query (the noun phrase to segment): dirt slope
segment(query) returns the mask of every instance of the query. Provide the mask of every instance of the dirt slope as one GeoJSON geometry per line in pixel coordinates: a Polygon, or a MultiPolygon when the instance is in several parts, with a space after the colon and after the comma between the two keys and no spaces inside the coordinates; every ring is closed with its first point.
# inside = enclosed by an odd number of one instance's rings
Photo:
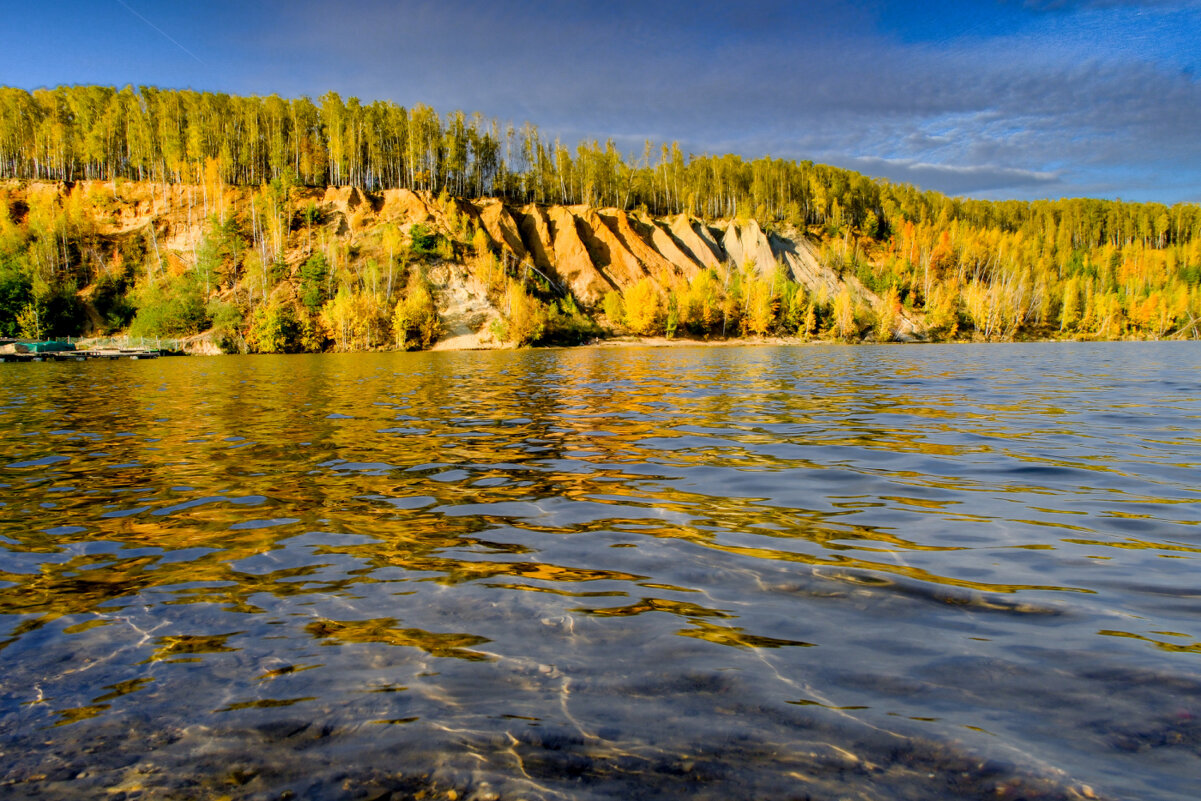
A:
{"type": "Polygon", "coordinates": [[[709,238],[703,237],[698,231],[700,225],[684,214],[680,214],[673,219],[670,225],[670,231],[676,242],[683,248],[693,261],[706,268],[716,268],[721,264],[724,257],[716,243],[709,238]]]}
{"type": "Polygon", "coordinates": [[[480,221],[494,245],[505,250],[518,261],[527,259],[527,251],[522,241],[518,222],[499,200],[490,199],[485,201],[480,201],[478,206],[480,221]]]}
{"type": "Polygon", "coordinates": [[[623,290],[633,286],[647,276],[647,272],[641,263],[626,247],[624,242],[617,236],[599,213],[592,209],[582,209],[577,218],[581,223],[580,230],[584,237],[598,270],[602,272],[615,288],[623,290]]]}
{"type": "Polygon", "coordinates": [[[534,264],[541,269],[553,269],[553,255],[554,251],[549,227],[550,223],[545,210],[535,204],[529,204],[521,208],[519,215],[519,230],[523,244],[534,264]]]}
{"type": "Polygon", "coordinates": [[[704,268],[687,250],[683,249],[664,224],[649,219],[641,222],[645,231],[649,232],[649,245],[673,266],[678,277],[689,280],[704,268]]]}
{"type": "Polygon", "coordinates": [[[610,213],[601,213],[601,219],[619,239],[626,249],[642,266],[646,274],[661,287],[665,289],[671,287],[679,276],[677,269],[656,250],[649,245],[635,229],[635,225],[624,211],[616,210],[605,210],[610,213]]]}
{"type": "Polygon", "coordinates": [[[588,307],[594,306],[602,301],[604,294],[613,288],[611,281],[598,269],[580,233],[577,215],[570,209],[556,205],[547,210],[547,214],[554,232],[553,245],[554,264],[553,269],[562,284],[567,286],[579,301],[588,307]]]}
{"type": "Polygon", "coordinates": [[[770,279],[776,268],[776,257],[765,234],[755,220],[729,222],[722,240],[722,245],[728,255],[728,259],[736,268],[741,268],[750,263],[761,278],[770,279]]]}

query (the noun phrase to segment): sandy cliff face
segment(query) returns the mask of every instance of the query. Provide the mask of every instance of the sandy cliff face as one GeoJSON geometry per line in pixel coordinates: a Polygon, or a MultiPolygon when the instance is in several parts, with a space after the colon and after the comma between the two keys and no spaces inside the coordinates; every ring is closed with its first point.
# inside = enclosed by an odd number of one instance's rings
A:
{"type": "Polygon", "coordinates": [[[528,253],[522,239],[519,223],[500,200],[490,199],[479,202],[480,220],[493,244],[507,251],[520,261],[525,260],[528,253]]]}

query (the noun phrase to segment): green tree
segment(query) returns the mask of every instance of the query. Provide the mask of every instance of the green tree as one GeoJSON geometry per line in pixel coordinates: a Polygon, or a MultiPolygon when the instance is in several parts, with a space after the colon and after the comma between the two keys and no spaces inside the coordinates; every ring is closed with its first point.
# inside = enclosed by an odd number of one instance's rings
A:
{"type": "Polygon", "coordinates": [[[316,314],[328,299],[328,288],[329,270],[327,261],[322,253],[318,252],[311,255],[302,265],[300,270],[301,286],[299,295],[301,302],[310,314],[316,314]]]}
{"type": "Polygon", "coordinates": [[[205,329],[208,323],[204,298],[192,275],[177,278],[149,279],[135,291],[136,314],[130,326],[130,334],[143,337],[184,336],[195,334],[205,329]]]}
{"type": "Polygon", "coordinates": [[[18,317],[33,301],[32,279],[13,263],[0,259],[0,337],[14,337],[18,335],[20,327],[18,317]]]}

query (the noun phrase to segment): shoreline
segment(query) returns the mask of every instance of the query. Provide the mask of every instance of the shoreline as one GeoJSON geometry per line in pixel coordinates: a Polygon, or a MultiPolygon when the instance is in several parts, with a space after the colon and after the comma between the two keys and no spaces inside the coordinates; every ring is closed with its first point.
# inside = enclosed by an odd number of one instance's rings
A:
{"type": "Polygon", "coordinates": [[[533,346],[526,348],[505,346],[488,348],[443,348],[443,350],[476,351],[490,350],[557,349],[613,349],[627,347],[669,348],[688,347],[800,346],[917,346],[940,345],[985,345],[1063,343],[1105,343],[1194,341],[1180,338],[1160,338],[1156,339],[1136,337],[1115,339],[1061,338],[1031,338],[996,340],[974,339],[916,339],[881,341],[875,340],[846,341],[833,339],[804,339],[797,337],[769,337],[714,339],[702,339],[678,337],[670,338],[664,336],[640,337],[629,335],[601,338],[578,344],[553,344],[533,346]]]}
{"type": "MultiPolygon", "coordinates": [[[[1153,339],[1132,337],[1117,339],[1055,338],[1031,338],[1000,340],[966,339],[933,340],[927,339],[894,340],[886,342],[874,340],[843,341],[830,339],[806,339],[782,336],[746,338],[711,339],[657,336],[641,337],[626,334],[595,339],[575,344],[550,344],[530,346],[489,345],[457,345],[452,342],[456,337],[438,342],[428,349],[407,351],[392,349],[302,352],[295,354],[268,354],[226,353],[199,337],[192,340],[193,349],[162,350],[155,355],[170,356],[285,355],[306,355],[367,353],[474,352],[565,349],[676,348],[702,348],[832,346],[1002,345],[1007,344],[1155,342],[1192,341],[1178,337],[1153,339]]],[[[59,353],[57,361],[84,360],[67,358],[59,353]]],[[[87,346],[90,338],[81,338],[78,344],[87,346]]],[[[81,358],[92,349],[79,352],[81,358]]],[[[56,359],[33,359],[37,361],[50,361],[56,359]]],[[[12,361],[31,361],[27,358],[12,361]]]]}

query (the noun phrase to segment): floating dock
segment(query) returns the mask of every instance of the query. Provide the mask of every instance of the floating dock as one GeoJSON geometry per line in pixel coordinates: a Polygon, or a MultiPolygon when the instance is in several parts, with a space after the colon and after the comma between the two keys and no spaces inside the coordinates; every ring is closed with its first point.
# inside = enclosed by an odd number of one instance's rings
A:
{"type": "Polygon", "coordinates": [[[162,354],[158,351],[144,350],[102,350],[92,351],[69,351],[46,353],[0,353],[0,362],[36,362],[59,361],[83,361],[97,359],[150,359],[157,358],[162,354]]]}
{"type": "Polygon", "coordinates": [[[0,344],[0,362],[84,361],[98,359],[150,359],[157,358],[162,354],[161,350],[145,348],[101,348],[77,350],[74,345],[50,342],[9,342],[0,344]]]}

